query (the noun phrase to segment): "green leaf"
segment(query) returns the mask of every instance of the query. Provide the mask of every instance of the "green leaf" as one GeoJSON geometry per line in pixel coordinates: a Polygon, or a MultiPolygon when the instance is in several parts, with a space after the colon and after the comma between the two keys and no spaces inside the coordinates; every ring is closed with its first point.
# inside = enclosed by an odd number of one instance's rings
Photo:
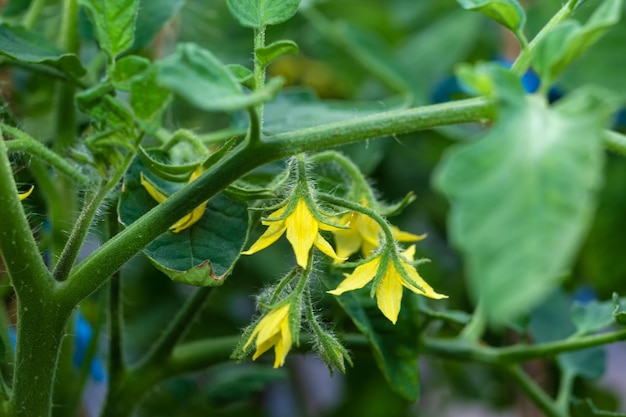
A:
{"type": "Polygon", "coordinates": [[[230,11],[240,24],[246,27],[260,29],[268,25],[275,25],[283,22],[291,18],[297,11],[301,0],[227,0],[227,4],[230,11]]]}
{"type": "Polygon", "coordinates": [[[118,54],[126,50],[132,46],[134,37],[135,23],[137,15],[139,0],[78,0],[78,4],[84,7],[88,14],[92,22],[100,48],[107,54],[110,62],[113,62],[118,54]]]}
{"type": "MultiPolygon", "coordinates": [[[[144,253],[156,267],[175,281],[198,286],[216,286],[222,284],[226,276],[230,273],[242,250],[247,236],[248,226],[248,218],[247,205],[230,199],[220,194],[210,200],[202,218],[192,226],[178,233],[167,231],[146,247],[144,253]]],[[[124,225],[129,225],[151,209],[157,204],[140,183],[140,173],[147,177],[150,181],[169,194],[180,188],[180,183],[168,183],[153,175],[142,163],[141,158],[137,157],[127,171],[118,209],[120,220],[124,225]]]]}
{"type": "MultiPolygon", "coordinates": [[[[396,325],[392,325],[380,312],[371,298],[367,296],[368,291],[363,291],[346,293],[334,298],[351,319],[360,332],[368,339],[378,366],[387,381],[393,390],[404,398],[413,402],[419,399],[419,369],[417,365],[417,359],[419,355],[417,343],[418,323],[416,319],[419,315],[417,297],[410,294],[405,293],[399,319],[396,325]]],[[[330,273],[324,275],[321,279],[327,289],[335,288],[337,283],[341,280],[337,273],[333,279],[330,273]]]]}
{"type": "Polygon", "coordinates": [[[257,59],[261,67],[265,67],[282,55],[289,54],[295,55],[299,53],[299,48],[297,44],[290,40],[279,40],[261,48],[257,48],[254,52],[257,59]]]}
{"type": "Polygon", "coordinates": [[[552,109],[539,97],[527,96],[520,100],[503,102],[499,119],[482,138],[450,150],[442,162],[435,177],[435,186],[448,197],[452,204],[449,220],[451,239],[465,256],[470,290],[474,299],[483,301],[487,314],[492,321],[505,322],[535,306],[556,287],[568,270],[590,222],[596,203],[603,165],[602,127],[614,107],[606,92],[586,90],[571,94],[552,109]]]}
{"type": "Polygon", "coordinates": [[[152,68],[136,78],[131,82],[130,97],[130,104],[136,117],[142,124],[142,125],[147,132],[153,132],[161,126],[161,119],[162,115],[170,101],[171,92],[157,84],[157,71],[155,67],[152,68]]]}
{"type": "Polygon", "coordinates": [[[120,102],[115,99],[112,95],[115,91],[113,85],[108,83],[100,84],[76,94],[76,99],[79,109],[92,117],[96,120],[105,123],[110,126],[117,127],[130,127],[134,126],[134,120],[130,111],[120,102]]]}
{"type": "Polygon", "coordinates": [[[560,74],[576,59],[589,49],[605,32],[620,20],[622,12],[622,0],[605,0],[596,10],[584,26],[575,21],[568,21],[564,22],[551,31],[537,47],[534,57],[534,67],[544,81],[550,83],[560,74]]]}
{"type": "Polygon", "coordinates": [[[79,59],[75,54],[64,52],[48,42],[45,38],[38,33],[30,31],[22,27],[13,27],[6,25],[0,25],[0,54],[20,62],[28,64],[40,64],[52,67],[74,77],[80,77],[86,73],[79,59]]]}
{"type": "Polygon", "coordinates": [[[248,68],[242,65],[238,64],[229,64],[225,66],[232,74],[237,80],[240,84],[252,90],[255,84],[253,71],[248,68]]]}
{"type": "Polygon", "coordinates": [[[151,63],[149,59],[135,55],[129,55],[118,60],[115,64],[111,73],[111,80],[113,84],[117,89],[125,91],[130,91],[133,79],[135,79],[150,67],[151,63]]]}
{"type": "Polygon", "coordinates": [[[163,27],[178,13],[187,0],[139,0],[139,6],[136,21],[136,26],[134,34],[134,41],[132,45],[133,49],[138,49],[146,46],[163,27]]]}
{"type": "Polygon", "coordinates": [[[194,44],[181,44],[177,49],[176,53],[157,64],[158,68],[158,82],[202,110],[211,111],[233,111],[243,109],[273,99],[282,84],[281,79],[273,79],[262,89],[246,95],[237,80],[229,70],[210,52],[194,44]]]}
{"type": "Polygon", "coordinates": [[[526,16],[523,7],[519,4],[517,0],[456,0],[464,9],[477,11],[482,13],[514,32],[518,37],[523,36],[522,33],[526,20],[526,16]]]}

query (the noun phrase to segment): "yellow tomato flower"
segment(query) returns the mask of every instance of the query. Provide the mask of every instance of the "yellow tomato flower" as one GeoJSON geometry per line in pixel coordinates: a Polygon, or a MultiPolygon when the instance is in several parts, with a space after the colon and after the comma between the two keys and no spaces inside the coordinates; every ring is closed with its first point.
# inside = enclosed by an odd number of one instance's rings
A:
{"type": "MultiPolygon", "coordinates": [[[[347,258],[361,249],[363,256],[367,257],[373,254],[376,249],[380,246],[381,242],[382,228],[377,222],[365,214],[357,212],[353,212],[345,215],[337,222],[342,225],[348,225],[349,229],[338,229],[333,231],[336,247],[336,252],[338,256],[347,258]]],[[[424,239],[426,235],[415,235],[401,230],[394,226],[390,226],[394,239],[400,242],[415,242],[424,239]]],[[[367,207],[366,201],[362,199],[361,204],[367,207]]]]}
{"type": "MultiPolygon", "coordinates": [[[[388,259],[386,270],[382,272],[382,278],[376,290],[377,305],[381,311],[392,323],[396,323],[400,309],[403,292],[403,286],[415,293],[436,299],[447,298],[447,296],[436,293],[431,286],[426,283],[416,270],[414,266],[406,261],[412,261],[415,253],[415,244],[402,253],[403,258],[393,259],[388,259]],[[418,288],[414,283],[422,287],[422,289],[418,288]],[[405,275],[410,279],[406,280],[405,275]]],[[[345,278],[336,289],[328,292],[334,295],[340,295],[345,292],[362,288],[376,277],[380,267],[382,255],[378,255],[369,261],[359,266],[350,274],[345,274],[345,278]]]]}
{"type": "MultiPolygon", "coordinates": [[[[171,226],[170,228],[174,233],[178,233],[190,227],[202,218],[207,205],[209,201],[205,201],[171,226]]],[[[143,172],[140,175],[140,182],[153,199],[160,203],[166,200],[168,196],[159,190],[150,182],[144,177],[143,172]]],[[[198,178],[203,171],[202,167],[200,166],[192,173],[189,179],[189,183],[198,178]]]]}
{"type": "Polygon", "coordinates": [[[296,258],[297,264],[303,268],[307,267],[309,254],[313,246],[315,246],[326,255],[338,261],[342,261],[346,259],[338,256],[335,252],[332,247],[320,234],[319,230],[333,231],[339,229],[338,228],[322,221],[315,217],[315,216],[308,207],[305,199],[301,197],[298,201],[293,210],[285,216],[285,212],[288,206],[284,206],[271,214],[261,224],[269,226],[262,236],[246,251],[241,253],[245,255],[250,255],[266,248],[278,240],[286,230],[286,235],[293,248],[296,258]]]}
{"type": "Polygon", "coordinates": [[[30,195],[34,189],[34,186],[31,186],[31,187],[28,191],[24,193],[20,193],[18,194],[20,201],[23,200],[29,196],[31,196],[30,195]]]}
{"type": "Polygon", "coordinates": [[[292,337],[289,325],[289,304],[286,304],[271,311],[261,319],[254,329],[248,340],[244,346],[245,350],[255,340],[256,351],[253,356],[254,361],[261,355],[274,346],[275,357],[274,368],[276,368],[283,365],[292,344],[292,337]]]}

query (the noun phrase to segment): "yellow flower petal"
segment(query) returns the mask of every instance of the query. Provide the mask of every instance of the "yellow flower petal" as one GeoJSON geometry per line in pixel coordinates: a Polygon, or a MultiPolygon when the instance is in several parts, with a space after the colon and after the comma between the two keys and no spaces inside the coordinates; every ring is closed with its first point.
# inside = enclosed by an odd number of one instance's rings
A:
{"type": "Polygon", "coordinates": [[[289,304],[286,304],[271,311],[261,319],[255,328],[244,346],[244,350],[251,344],[253,340],[256,340],[256,350],[253,356],[253,361],[261,355],[274,346],[275,352],[275,359],[274,366],[275,368],[283,365],[292,343],[292,338],[289,326],[289,304]]]}
{"type": "Polygon", "coordinates": [[[287,230],[286,235],[293,248],[296,258],[297,264],[306,269],[308,262],[308,257],[311,249],[318,235],[318,222],[314,217],[308,208],[303,198],[300,198],[293,212],[285,220],[287,230]]]}
{"type": "Polygon", "coordinates": [[[164,202],[168,197],[162,192],[143,175],[143,173],[140,173],[140,183],[153,199],[159,203],[164,202]]]}
{"type": "Polygon", "coordinates": [[[335,290],[328,291],[328,293],[335,295],[340,295],[346,292],[362,288],[375,277],[380,264],[380,257],[377,257],[359,266],[350,274],[344,274],[345,278],[335,290]]]}
{"type": "Polygon", "coordinates": [[[423,291],[421,290],[410,282],[402,278],[402,284],[407,288],[413,292],[417,294],[426,296],[430,298],[437,299],[448,298],[448,296],[437,293],[434,290],[428,283],[426,283],[413,266],[404,262],[400,262],[401,266],[403,267],[405,272],[411,279],[415,283],[423,288],[423,291]]]}
{"type": "Polygon", "coordinates": [[[358,251],[361,246],[362,240],[361,236],[357,228],[353,227],[352,220],[356,215],[353,213],[348,213],[341,218],[338,223],[344,225],[349,225],[349,229],[339,229],[333,232],[336,249],[336,253],[338,257],[347,258],[358,251]]]}
{"type": "Polygon", "coordinates": [[[34,185],[33,187],[32,185],[28,191],[24,193],[20,193],[18,194],[20,201],[23,200],[29,196],[30,196],[34,189],[34,185]]]}
{"type": "Polygon", "coordinates": [[[337,262],[345,261],[348,257],[339,257],[335,252],[330,244],[318,233],[317,237],[314,244],[321,252],[332,258],[337,262]]]}
{"type": "Polygon", "coordinates": [[[246,251],[241,253],[245,255],[250,255],[255,253],[266,248],[278,240],[282,235],[285,231],[286,227],[284,219],[283,220],[270,223],[268,228],[258,240],[246,251]]]}
{"type": "Polygon", "coordinates": [[[407,232],[403,231],[395,226],[391,225],[390,228],[392,232],[394,239],[400,242],[414,242],[422,240],[426,238],[428,234],[417,235],[407,232]]]}
{"type": "Polygon", "coordinates": [[[396,323],[401,306],[402,294],[402,283],[401,278],[398,272],[395,268],[391,260],[384,275],[376,291],[377,305],[383,314],[394,324],[396,323]]]}

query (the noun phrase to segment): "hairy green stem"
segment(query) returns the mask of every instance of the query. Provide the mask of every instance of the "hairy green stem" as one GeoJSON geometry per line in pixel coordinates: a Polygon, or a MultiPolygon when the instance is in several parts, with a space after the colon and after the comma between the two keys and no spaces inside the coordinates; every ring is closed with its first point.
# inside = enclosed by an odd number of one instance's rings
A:
{"type": "Polygon", "coordinates": [[[0,124],[3,131],[16,139],[5,142],[8,152],[24,152],[37,158],[47,163],[66,176],[77,183],[85,186],[90,183],[90,179],[77,168],[53,151],[49,149],[44,145],[24,132],[16,128],[4,124],[0,124]]]}
{"type": "Polygon", "coordinates": [[[485,331],[486,327],[486,316],[484,310],[483,303],[481,300],[478,304],[472,316],[470,321],[463,329],[460,336],[466,339],[471,342],[478,342],[482,337],[485,331]]]}
{"type": "Polygon", "coordinates": [[[349,120],[268,137],[260,144],[239,146],[209,168],[197,179],[172,195],[164,202],[155,207],[105,244],[76,267],[68,280],[60,284],[59,292],[67,303],[74,304],[97,289],[128,260],[177,221],[183,213],[189,212],[200,204],[213,196],[246,173],[262,165],[300,153],[318,150],[388,135],[416,131],[438,126],[489,119],[493,113],[493,104],[487,99],[480,98],[403,110],[396,110],[349,120]]]}
{"type": "Polygon", "coordinates": [[[524,393],[532,400],[534,404],[544,412],[546,417],[568,417],[568,413],[562,413],[556,406],[553,400],[518,366],[508,366],[503,368],[507,374],[509,376],[513,379],[524,393]]]}
{"type": "Polygon", "coordinates": [[[103,200],[106,196],[109,190],[104,182],[89,201],[86,201],[84,207],[79,216],[65,246],[64,247],[53,273],[54,280],[61,281],[67,278],[77,258],[85,238],[90,228],[94,217],[103,200]]]}
{"type": "MultiPolygon", "coordinates": [[[[255,91],[259,91],[263,89],[265,82],[266,75],[265,68],[259,60],[256,55],[256,51],[260,49],[265,47],[265,27],[261,27],[260,29],[255,29],[254,40],[254,71],[255,87],[255,91]]],[[[262,125],[263,119],[263,105],[261,102],[256,108],[256,112],[258,113],[259,127],[262,125]]]]}

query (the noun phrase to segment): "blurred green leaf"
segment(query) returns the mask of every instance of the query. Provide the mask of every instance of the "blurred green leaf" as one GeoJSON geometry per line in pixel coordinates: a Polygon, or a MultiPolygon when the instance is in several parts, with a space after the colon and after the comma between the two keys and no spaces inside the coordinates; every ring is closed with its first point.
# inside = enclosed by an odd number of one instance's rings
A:
{"type": "Polygon", "coordinates": [[[233,111],[243,109],[273,99],[282,84],[281,80],[276,78],[271,80],[265,87],[250,94],[245,94],[235,76],[210,52],[194,44],[180,44],[175,54],[158,63],[158,82],[200,109],[211,111],[233,111]]]}
{"type": "MultiPolygon", "coordinates": [[[[347,293],[334,298],[351,319],[360,332],[365,335],[370,344],[377,364],[392,389],[404,398],[410,401],[417,401],[420,393],[419,380],[419,369],[417,365],[418,352],[417,343],[418,325],[417,321],[418,313],[417,301],[415,296],[405,294],[399,319],[396,325],[392,325],[376,308],[374,302],[363,291],[347,293]]],[[[321,279],[327,289],[335,288],[334,281],[325,274],[321,279]]]]}
{"type": "Polygon", "coordinates": [[[622,0],[605,0],[596,10],[584,26],[577,22],[572,20],[564,22],[552,30],[537,47],[534,56],[534,68],[545,82],[551,83],[560,74],[576,59],[589,49],[605,32],[620,20],[622,13],[622,0]]]}
{"type": "Polygon", "coordinates": [[[477,11],[482,13],[514,32],[519,37],[521,37],[526,20],[526,16],[524,10],[517,0],[456,0],[464,9],[477,11]]]}
{"type": "Polygon", "coordinates": [[[406,107],[406,101],[402,98],[395,98],[387,101],[367,102],[360,102],[320,100],[308,89],[292,89],[281,92],[274,101],[265,105],[264,120],[264,133],[269,134],[276,134],[350,119],[355,117],[378,113],[388,110],[406,107]]]}
{"type": "Polygon", "coordinates": [[[92,22],[100,48],[107,53],[110,62],[114,61],[117,55],[131,47],[133,42],[134,37],[135,25],[139,0],[78,0],[78,4],[85,8],[92,22]]]}
{"type": "Polygon", "coordinates": [[[604,329],[614,323],[613,310],[614,310],[613,301],[600,302],[596,300],[583,303],[579,303],[575,302],[572,306],[571,311],[571,319],[576,328],[576,335],[588,335],[604,329]]]}
{"type": "MultiPolygon", "coordinates": [[[[572,314],[577,307],[572,305],[570,299],[561,291],[557,291],[541,305],[532,311],[530,318],[530,332],[535,343],[546,343],[565,339],[573,336],[576,330],[572,314]]],[[[606,354],[604,347],[600,346],[561,354],[557,356],[557,363],[563,371],[591,379],[597,379],[605,372],[606,354]]]]}
{"type": "Polygon", "coordinates": [[[626,417],[626,414],[615,412],[606,411],[597,409],[592,399],[588,398],[584,400],[576,399],[573,400],[572,417],[626,417]]]}
{"type": "Polygon", "coordinates": [[[22,27],[14,27],[6,25],[0,25],[0,54],[20,62],[28,64],[40,64],[52,67],[74,77],[79,77],[84,75],[85,71],[77,55],[65,52],[48,42],[41,34],[30,31],[22,27]]]}
{"type": "Polygon", "coordinates": [[[261,391],[271,383],[287,379],[288,375],[285,369],[275,369],[269,366],[246,364],[225,364],[212,370],[211,375],[211,384],[209,388],[206,392],[206,397],[211,405],[218,407],[224,407],[239,401],[246,399],[255,393],[261,391]]]}
{"type": "Polygon", "coordinates": [[[132,80],[148,69],[150,67],[151,63],[149,59],[135,55],[130,55],[122,58],[116,62],[110,75],[112,82],[118,90],[130,91],[132,80]]]}
{"type": "MultiPolygon", "coordinates": [[[[225,277],[229,274],[238,258],[246,240],[248,228],[247,204],[233,201],[220,194],[210,199],[202,218],[192,226],[178,233],[167,231],[144,249],[144,254],[152,261],[155,266],[175,281],[198,286],[214,286],[223,284],[225,277]]],[[[180,187],[180,183],[169,183],[153,175],[142,163],[141,158],[137,157],[130,166],[124,178],[124,185],[118,209],[121,222],[125,225],[131,224],[157,204],[140,183],[141,173],[167,193],[171,193],[180,187]]]]}
{"type": "Polygon", "coordinates": [[[268,25],[275,25],[283,22],[291,18],[297,11],[301,0],[227,0],[228,8],[241,25],[252,28],[260,29],[268,25]]]}
{"type": "Polygon", "coordinates": [[[136,21],[136,26],[134,36],[133,48],[141,48],[147,45],[162,28],[178,13],[187,0],[139,0],[139,6],[136,21]]]}
{"type": "Polygon", "coordinates": [[[161,117],[170,101],[171,92],[157,84],[157,70],[153,67],[131,82],[130,97],[130,104],[137,119],[142,123],[144,130],[151,132],[155,130],[161,126],[161,117]]]}
{"type": "Polygon", "coordinates": [[[255,84],[253,71],[248,68],[242,65],[238,64],[230,64],[225,66],[232,74],[237,80],[240,84],[250,89],[254,89],[254,84],[255,84]]]}
{"type": "Polygon", "coordinates": [[[601,178],[603,159],[601,128],[614,107],[614,102],[607,97],[606,92],[584,90],[570,95],[552,109],[540,98],[528,96],[521,100],[503,102],[497,121],[484,137],[468,144],[451,149],[441,163],[435,178],[436,187],[447,195],[452,204],[449,221],[451,240],[465,254],[471,295],[477,300],[482,300],[490,320],[503,322],[511,319],[536,305],[555,288],[568,270],[591,219],[601,178]]]}
{"type": "Polygon", "coordinates": [[[294,55],[298,53],[299,49],[297,44],[290,40],[280,40],[272,43],[262,48],[259,48],[254,51],[256,57],[261,67],[265,67],[273,61],[279,57],[286,54],[290,54],[294,55]]]}
{"type": "Polygon", "coordinates": [[[480,15],[457,10],[446,14],[412,36],[398,49],[396,56],[402,67],[402,71],[410,73],[410,84],[418,104],[430,102],[430,96],[436,83],[451,74],[456,65],[467,59],[470,52],[474,49],[479,38],[484,29],[484,21],[480,15]],[[464,28],[460,32],[459,28],[464,28]]]}

